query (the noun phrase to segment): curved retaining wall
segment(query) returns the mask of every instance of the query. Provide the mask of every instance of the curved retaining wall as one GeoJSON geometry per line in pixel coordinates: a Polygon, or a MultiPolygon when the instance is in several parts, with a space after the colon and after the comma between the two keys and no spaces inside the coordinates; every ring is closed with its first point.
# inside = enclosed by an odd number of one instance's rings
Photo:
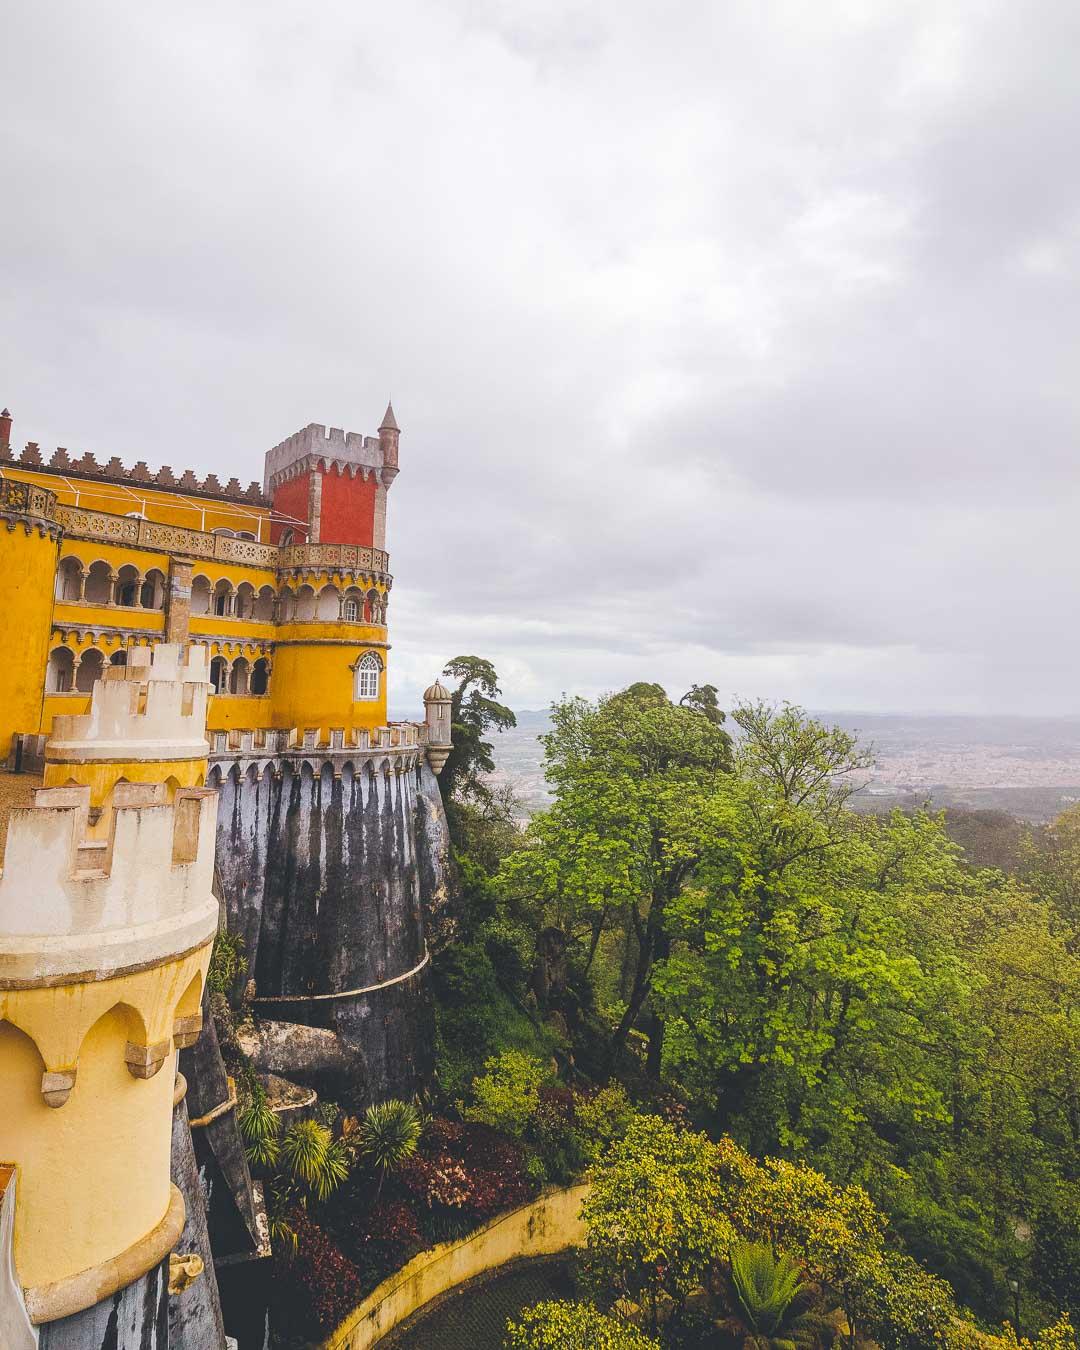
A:
{"type": "Polygon", "coordinates": [[[321,1350],[368,1350],[420,1309],[444,1293],[514,1259],[552,1255],[582,1243],[586,1232],[580,1217],[580,1207],[590,1188],[585,1182],[563,1190],[545,1194],[532,1203],[498,1217],[467,1237],[420,1253],[372,1292],[322,1345],[321,1350]]]}

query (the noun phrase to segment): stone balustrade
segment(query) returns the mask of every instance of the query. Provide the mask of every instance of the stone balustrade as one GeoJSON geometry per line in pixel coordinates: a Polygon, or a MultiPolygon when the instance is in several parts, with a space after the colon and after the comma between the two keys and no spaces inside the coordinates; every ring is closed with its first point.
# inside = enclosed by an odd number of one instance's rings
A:
{"type": "Polygon", "coordinates": [[[335,544],[293,544],[282,547],[153,521],[67,505],[55,505],[55,494],[32,484],[3,480],[0,484],[0,512],[10,499],[10,510],[28,511],[28,501],[41,502],[34,514],[46,514],[44,509],[51,501],[53,518],[69,537],[140,547],[202,559],[236,563],[297,575],[306,572],[362,572],[383,577],[388,573],[389,557],[387,551],[359,545],[335,544]]]}

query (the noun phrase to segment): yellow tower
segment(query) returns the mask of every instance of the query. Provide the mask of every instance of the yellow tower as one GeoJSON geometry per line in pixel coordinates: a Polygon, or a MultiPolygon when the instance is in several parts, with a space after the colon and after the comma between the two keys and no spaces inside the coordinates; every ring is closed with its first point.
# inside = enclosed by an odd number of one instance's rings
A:
{"type": "Polygon", "coordinates": [[[46,750],[46,781],[66,784],[37,790],[32,806],[11,811],[0,885],[0,1162],[14,1169],[13,1259],[29,1319],[39,1326],[74,1316],[157,1272],[182,1231],[185,1204],[169,1177],[176,1051],[198,1035],[202,991],[218,921],[218,905],[212,894],[217,794],[189,783],[205,774],[206,741],[191,742],[192,720],[205,713],[206,679],[202,655],[182,661],[179,649],[156,647],[151,661],[95,685],[90,714],[65,720],[46,750]]]}
{"type": "Polygon", "coordinates": [[[9,636],[0,670],[0,761],[7,758],[14,734],[36,728],[41,715],[42,675],[48,656],[58,549],[59,529],[55,518],[56,494],[37,484],[4,479],[0,483],[0,575],[4,575],[6,592],[5,627],[9,636]]]}

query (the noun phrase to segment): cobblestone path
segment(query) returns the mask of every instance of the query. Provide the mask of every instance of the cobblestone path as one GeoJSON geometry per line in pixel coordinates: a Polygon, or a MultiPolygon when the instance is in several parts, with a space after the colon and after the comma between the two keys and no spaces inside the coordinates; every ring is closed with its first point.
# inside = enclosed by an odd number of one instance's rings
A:
{"type": "Polygon", "coordinates": [[[545,1262],[521,1266],[506,1274],[468,1286],[433,1312],[404,1331],[380,1343],[380,1350],[502,1350],[506,1322],[526,1307],[543,1299],[570,1297],[572,1287],[566,1266],[561,1263],[545,1262]]]}

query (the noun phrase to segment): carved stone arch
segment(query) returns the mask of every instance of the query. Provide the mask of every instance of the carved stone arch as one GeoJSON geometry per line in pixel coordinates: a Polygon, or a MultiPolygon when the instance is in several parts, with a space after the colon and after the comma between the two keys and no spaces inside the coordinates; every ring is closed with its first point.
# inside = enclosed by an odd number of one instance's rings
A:
{"type": "Polygon", "coordinates": [[[3,1072],[0,1079],[5,1097],[15,1089],[18,1082],[24,1082],[26,1088],[42,1094],[48,1105],[59,1106],[66,1101],[75,1080],[74,1069],[65,1075],[54,1075],[49,1072],[34,1036],[12,1016],[0,1017],[0,1063],[3,1072]]]}
{"type": "Polygon", "coordinates": [[[215,763],[210,768],[207,775],[207,787],[220,788],[222,781],[222,771],[220,765],[215,763]]]}
{"type": "Polygon", "coordinates": [[[201,971],[196,971],[181,996],[173,1012],[172,1038],[174,1047],[178,1050],[194,1045],[202,1028],[201,1004],[203,988],[203,980],[201,971]]]}

